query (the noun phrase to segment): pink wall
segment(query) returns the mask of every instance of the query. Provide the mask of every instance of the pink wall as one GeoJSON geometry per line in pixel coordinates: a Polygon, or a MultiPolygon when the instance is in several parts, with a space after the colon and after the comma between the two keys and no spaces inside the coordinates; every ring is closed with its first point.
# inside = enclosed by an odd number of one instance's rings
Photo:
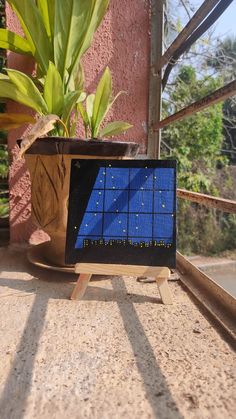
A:
{"type": "MultiPolygon", "coordinates": [[[[112,72],[113,77],[114,93],[124,89],[128,94],[120,97],[114,107],[108,119],[127,120],[135,126],[124,135],[118,138],[123,141],[134,141],[140,143],[141,153],[145,153],[147,140],[148,79],[149,55],[149,0],[111,0],[109,10],[103,22],[96,35],[92,46],[84,58],[84,64],[87,88],[89,92],[93,91],[104,69],[108,65],[112,72]]],[[[13,161],[10,172],[10,210],[11,242],[17,242],[27,240],[36,243],[45,239],[44,233],[35,230],[30,221],[30,182],[29,175],[23,163],[14,160],[17,150],[15,145],[16,139],[20,137],[25,130],[16,130],[9,135],[9,147],[13,161]]],[[[10,52],[8,59],[8,66],[32,73],[33,69],[33,62],[10,52]]],[[[20,33],[20,28],[16,18],[7,5],[7,24],[9,29],[20,33]]],[[[20,107],[9,102],[8,109],[15,112],[20,111],[20,107]]]]}

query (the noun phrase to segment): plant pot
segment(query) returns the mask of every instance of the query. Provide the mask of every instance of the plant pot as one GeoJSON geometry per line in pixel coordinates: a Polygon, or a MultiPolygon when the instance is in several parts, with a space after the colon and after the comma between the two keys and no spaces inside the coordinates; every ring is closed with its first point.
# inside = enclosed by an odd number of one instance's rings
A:
{"type": "Polygon", "coordinates": [[[131,158],[136,157],[139,147],[136,143],[127,143],[93,140],[70,139],[55,137],[48,137],[41,139],[37,139],[33,145],[28,149],[25,155],[26,162],[31,175],[31,190],[32,218],[34,223],[48,234],[51,240],[45,243],[41,248],[44,253],[43,257],[48,262],[55,266],[65,266],[65,250],[67,223],[71,159],[122,159],[131,158]]]}

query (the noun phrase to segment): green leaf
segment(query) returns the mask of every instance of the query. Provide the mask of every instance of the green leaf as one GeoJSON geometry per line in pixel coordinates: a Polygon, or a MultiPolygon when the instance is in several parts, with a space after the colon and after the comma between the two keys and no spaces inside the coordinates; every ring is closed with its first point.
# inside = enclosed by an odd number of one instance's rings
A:
{"type": "Polygon", "coordinates": [[[6,29],[0,29],[0,48],[9,50],[16,53],[28,55],[32,55],[32,51],[30,45],[27,40],[18,35],[17,34],[6,29]]]}
{"type": "Polygon", "coordinates": [[[72,72],[80,60],[82,56],[87,50],[90,46],[92,42],[94,34],[99,26],[107,10],[110,0],[84,0],[80,2],[85,4],[91,9],[87,15],[87,19],[84,19],[81,34],[82,34],[80,46],[77,50],[71,65],[72,72]]]}
{"type": "Polygon", "coordinates": [[[104,15],[109,2],[109,0],[73,0],[67,1],[55,0],[55,34],[57,34],[54,39],[54,52],[55,64],[61,75],[63,80],[67,69],[69,73],[68,85],[73,75],[74,71],[82,55],[90,45],[92,41],[93,35],[100,23],[104,15]]]}
{"type": "Polygon", "coordinates": [[[51,41],[53,40],[54,32],[54,26],[55,6],[55,0],[37,0],[36,2],[41,15],[43,20],[46,31],[48,36],[51,41]]]}
{"type": "Polygon", "coordinates": [[[80,91],[73,91],[75,92],[70,92],[65,96],[64,101],[64,107],[62,117],[63,122],[66,124],[68,124],[69,120],[72,110],[78,102],[82,96],[82,98],[84,97],[84,93],[80,91]]]}
{"type": "Polygon", "coordinates": [[[89,119],[88,114],[82,103],[79,103],[77,106],[77,110],[79,111],[82,118],[85,131],[85,136],[87,139],[87,130],[90,125],[90,123],[89,119]]]}
{"type": "Polygon", "coordinates": [[[40,113],[42,113],[41,107],[39,107],[37,103],[30,97],[30,95],[23,94],[11,81],[1,79],[0,82],[0,96],[1,98],[10,99],[27,106],[31,108],[40,113]]]}
{"type": "Polygon", "coordinates": [[[134,126],[129,124],[129,123],[121,121],[117,121],[115,122],[109,123],[108,125],[99,132],[99,137],[108,137],[121,134],[123,132],[133,127],[134,126]]]}
{"type": "Polygon", "coordinates": [[[88,95],[88,96],[86,100],[86,107],[89,123],[90,125],[91,123],[91,121],[93,113],[95,97],[95,94],[92,94],[88,95]]]}
{"type": "Polygon", "coordinates": [[[105,117],[108,111],[112,92],[112,80],[110,71],[108,67],[105,70],[103,75],[100,80],[97,88],[94,102],[92,119],[91,123],[92,127],[92,137],[96,137],[98,133],[100,125],[105,117]]]}
{"type": "Polygon", "coordinates": [[[34,1],[24,0],[8,0],[8,3],[12,6],[20,21],[22,28],[29,43],[33,54],[36,60],[44,74],[46,74],[50,59],[52,58],[52,46],[46,31],[42,17],[34,1]]]}
{"type": "Polygon", "coordinates": [[[55,66],[51,61],[49,65],[48,71],[45,79],[44,90],[44,98],[47,104],[49,113],[56,114],[60,116],[61,115],[64,103],[64,99],[63,84],[61,78],[61,77],[55,66]]]}
{"type": "Polygon", "coordinates": [[[37,88],[33,82],[28,76],[21,72],[16,70],[10,69],[6,69],[9,78],[14,85],[18,88],[19,92],[26,96],[28,96],[35,104],[37,108],[38,109],[34,108],[40,113],[48,113],[48,109],[46,104],[40,92],[37,88]]]}
{"type": "Polygon", "coordinates": [[[9,113],[3,113],[5,114],[0,114],[0,129],[6,131],[7,131],[20,127],[25,124],[33,124],[36,122],[34,118],[30,115],[29,114],[9,113]]]}

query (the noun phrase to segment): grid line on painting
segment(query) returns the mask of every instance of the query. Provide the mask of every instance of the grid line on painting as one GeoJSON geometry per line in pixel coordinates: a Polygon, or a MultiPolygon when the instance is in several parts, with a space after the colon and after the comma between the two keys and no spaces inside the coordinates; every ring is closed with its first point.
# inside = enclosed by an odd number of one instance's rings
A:
{"type": "Polygon", "coordinates": [[[173,244],[174,221],[175,208],[174,207],[174,169],[142,168],[121,168],[113,167],[111,163],[108,166],[100,167],[92,192],[88,199],[88,203],[78,233],[76,247],[82,248],[85,241],[89,243],[89,240],[96,244],[103,244],[108,241],[112,241],[120,244],[125,243],[138,245],[140,242],[141,246],[151,245],[155,246],[160,244],[169,246],[173,244]],[[168,175],[165,183],[163,178],[164,174],[168,175]],[[158,176],[162,171],[162,177],[158,176]],[[164,188],[167,184],[168,188],[164,188]]]}

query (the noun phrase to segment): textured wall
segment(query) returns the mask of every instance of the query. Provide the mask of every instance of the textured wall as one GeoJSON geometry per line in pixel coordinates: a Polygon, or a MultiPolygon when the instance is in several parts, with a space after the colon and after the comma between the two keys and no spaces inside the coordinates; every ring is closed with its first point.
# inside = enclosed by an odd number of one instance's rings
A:
{"type": "MultiPolygon", "coordinates": [[[[93,45],[84,58],[87,89],[89,93],[93,91],[106,65],[110,67],[113,77],[114,94],[121,90],[125,90],[127,94],[120,97],[107,119],[127,120],[135,126],[125,134],[118,138],[123,141],[131,140],[139,143],[141,147],[141,152],[145,152],[146,148],[147,130],[148,84],[149,48],[149,0],[111,0],[109,11],[106,16],[94,39],[93,45]]],[[[29,175],[23,163],[13,161],[10,172],[10,201],[11,213],[10,217],[11,227],[11,241],[17,241],[30,240],[35,243],[42,240],[46,237],[40,232],[35,232],[30,220],[30,184],[29,175]]],[[[30,74],[33,70],[33,63],[18,55],[10,53],[8,59],[8,66],[26,71],[30,74]]],[[[16,139],[20,137],[25,130],[16,130],[9,135],[9,148],[13,157],[17,149],[15,144],[16,139]]],[[[19,25],[11,10],[7,6],[7,23],[9,29],[20,32],[19,25]]],[[[20,111],[20,107],[9,102],[8,110],[20,111]]]]}

